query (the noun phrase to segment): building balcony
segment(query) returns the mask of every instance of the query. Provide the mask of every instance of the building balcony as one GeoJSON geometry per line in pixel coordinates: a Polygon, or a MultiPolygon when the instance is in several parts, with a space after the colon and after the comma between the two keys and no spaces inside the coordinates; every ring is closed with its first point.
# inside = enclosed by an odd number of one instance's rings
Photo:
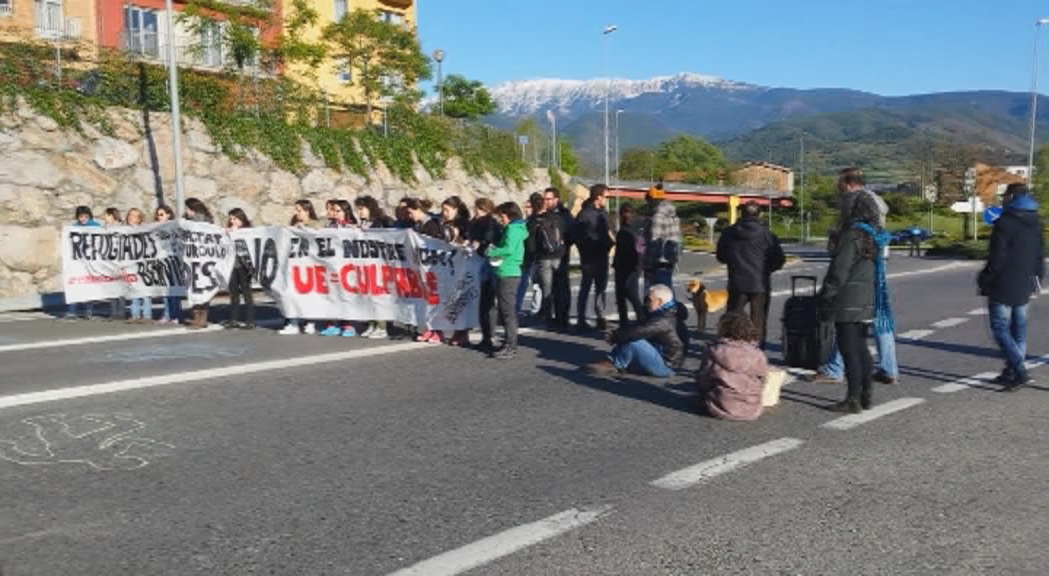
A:
{"type": "Polygon", "coordinates": [[[402,10],[408,10],[413,6],[414,0],[379,0],[379,3],[383,5],[402,10]]]}
{"type": "MultiPolygon", "coordinates": [[[[174,45],[176,66],[210,70],[235,70],[236,66],[224,46],[207,46],[182,42],[178,42],[174,45]]],[[[168,46],[156,32],[146,31],[123,31],[120,36],[119,47],[126,52],[143,60],[165,65],[169,64],[168,46]]],[[[261,71],[257,62],[251,62],[245,65],[243,72],[247,74],[257,74],[264,77],[269,75],[261,71]]]]}
{"type": "Polygon", "coordinates": [[[8,18],[13,16],[13,6],[9,3],[0,3],[0,18],[8,18]]]}

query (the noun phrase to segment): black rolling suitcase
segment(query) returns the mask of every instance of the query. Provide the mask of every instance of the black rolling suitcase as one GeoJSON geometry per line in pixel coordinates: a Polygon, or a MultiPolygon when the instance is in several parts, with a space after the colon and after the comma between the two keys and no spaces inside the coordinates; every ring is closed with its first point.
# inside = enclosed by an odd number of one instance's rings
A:
{"type": "Polygon", "coordinates": [[[817,278],[813,276],[791,276],[791,296],[784,302],[782,321],[782,351],[785,364],[790,367],[815,370],[828,354],[832,327],[830,323],[821,322],[817,292],[817,278]],[[797,294],[797,285],[799,280],[811,282],[813,287],[812,294],[802,295],[797,294]]]}

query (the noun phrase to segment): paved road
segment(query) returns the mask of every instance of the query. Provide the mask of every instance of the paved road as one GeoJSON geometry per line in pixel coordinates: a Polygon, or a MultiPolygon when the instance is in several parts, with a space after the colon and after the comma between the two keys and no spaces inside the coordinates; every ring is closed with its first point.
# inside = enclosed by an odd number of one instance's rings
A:
{"type": "MultiPolygon", "coordinates": [[[[198,333],[104,323],[61,323],[25,314],[0,318],[0,566],[2,574],[459,574],[639,574],[1042,574],[1049,559],[1042,527],[1047,509],[1044,411],[1049,405],[1043,385],[1001,395],[992,384],[965,380],[1000,367],[973,289],[973,264],[894,257],[889,264],[896,297],[903,383],[875,390],[880,408],[869,421],[838,417],[822,409],[842,396],[840,387],[793,382],[781,403],[756,424],[732,424],[696,417],[687,376],[662,383],[643,378],[595,379],[575,369],[605,350],[597,338],[532,331],[522,339],[527,351],[511,364],[488,360],[471,351],[414,343],[276,336],[271,331],[198,333]]],[[[1037,328],[1045,302],[1033,305],[1029,352],[1035,358],[1049,352],[1049,334],[1037,328]]],[[[818,272],[826,264],[814,254],[788,273],[818,272]]],[[[776,275],[774,311],[780,307],[788,280],[787,273],[776,275]]],[[[716,270],[703,275],[714,288],[725,282],[716,270]]]]}

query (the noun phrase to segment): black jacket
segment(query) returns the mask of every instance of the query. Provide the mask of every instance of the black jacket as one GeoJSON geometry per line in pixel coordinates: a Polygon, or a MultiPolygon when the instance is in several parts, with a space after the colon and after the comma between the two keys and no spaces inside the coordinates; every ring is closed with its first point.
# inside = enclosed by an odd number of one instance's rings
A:
{"type": "Polygon", "coordinates": [[[764,293],[768,291],[769,277],[772,273],[782,268],[785,263],[785,255],[777,238],[757,217],[749,216],[742,219],[725,230],[719,239],[717,249],[717,260],[728,266],[728,287],[731,291],[745,293],[764,293]]]}
{"type": "Polygon", "coordinates": [[[875,265],[873,258],[864,258],[861,251],[861,244],[868,235],[859,229],[848,229],[839,239],[819,295],[820,299],[821,315],[824,320],[838,323],[865,322],[874,318],[875,265]]]}
{"type": "Polygon", "coordinates": [[[414,230],[421,235],[443,240],[445,240],[443,230],[440,221],[434,218],[428,218],[421,222],[416,222],[412,225],[414,230]]]}
{"type": "Polygon", "coordinates": [[[502,227],[491,214],[475,218],[471,221],[468,232],[468,238],[471,242],[475,241],[479,243],[478,252],[483,255],[486,253],[488,247],[493,244],[498,244],[502,233],[502,227]]]}
{"type": "Polygon", "coordinates": [[[536,258],[540,260],[559,260],[565,255],[567,248],[570,244],[569,231],[572,221],[571,216],[567,211],[563,212],[559,210],[550,210],[537,215],[535,221],[536,226],[540,225],[551,228],[556,227],[560,232],[564,246],[559,250],[549,253],[538,253],[538,234],[533,234],[534,230],[529,228],[530,240],[536,243],[536,258]]]}
{"type": "Polygon", "coordinates": [[[640,270],[641,266],[641,259],[637,249],[636,241],[640,232],[632,226],[622,226],[616,234],[616,249],[613,259],[612,265],[618,274],[623,275],[640,270]]]}
{"type": "Polygon", "coordinates": [[[679,322],[676,306],[650,313],[643,321],[618,330],[613,332],[610,339],[613,344],[623,344],[639,340],[646,340],[660,349],[664,360],[670,368],[678,369],[683,365],[685,354],[685,347],[678,333],[679,322]]]}
{"type": "Polygon", "coordinates": [[[576,218],[572,235],[572,241],[577,246],[580,256],[580,260],[586,262],[597,262],[603,260],[607,263],[608,254],[612,246],[606,212],[593,206],[593,203],[586,203],[576,218]]]}
{"type": "Polygon", "coordinates": [[[1020,197],[1007,207],[1000,218],[995,223],[991,237],[988,260],[978,277],[980,292],[988,297],[990,301],[1010,306],[1018,306],[1027,304],[1034,289],[1034,278],[1044,279],[1045,273],[1042,225],[1034,201],[1028,197],[1020,197]]]}

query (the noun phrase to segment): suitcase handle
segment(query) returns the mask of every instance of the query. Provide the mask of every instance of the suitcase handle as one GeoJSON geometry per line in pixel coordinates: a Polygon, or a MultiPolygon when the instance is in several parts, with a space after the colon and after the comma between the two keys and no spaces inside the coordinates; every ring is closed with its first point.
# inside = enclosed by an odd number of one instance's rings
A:
{"type": "Polygon", "coordinates": [[[813,291],[813,295],[816,295],[818,291],[818,278],[815,276],[791,276],[791,290],[792,296],[796,295],[797,291],[797,284],[799,280],[804,280],[812,283],[813,291]]]}

